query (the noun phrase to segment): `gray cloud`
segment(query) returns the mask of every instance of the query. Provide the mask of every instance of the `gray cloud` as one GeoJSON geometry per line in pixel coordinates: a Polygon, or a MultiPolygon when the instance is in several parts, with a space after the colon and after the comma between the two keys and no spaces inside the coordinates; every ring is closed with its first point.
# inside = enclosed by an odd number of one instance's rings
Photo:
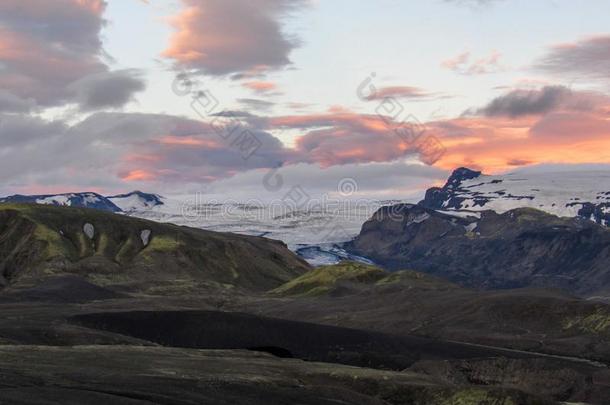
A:
{"type": "Polygon", "coordinates": [[[240,104],[249,109],[261,112],[268,112],[274,107],[276,103],[269,101],[259,99],[241,98],[237,100],[240,104]]]}
{"type": "Polygon", "coordinates": [[[560,74],[579,75],[598,78],[608,79],[610,68],[610,35],[605,35],[584,39],[574,43],[558,45],[554,47],[540,60],[536,63],[535,67],[548,72],[560,74]]]}
{"type": "Polygon", "coordinates": [[[488,105],[476,112],[488,116],[502,116],[517,117],[526,115],[541,114],[546,113],[554,109],[563,103],[570,95],[570,90],[562,86],[546,86],[539,90],[515,90],[494,99],[488,105]]]}
{"type": "Polygon", "coordinates": [[[143,87],[134,77],[129,78],[127,71],[111,72],[107,64],[103,61],[106,56],[100,38],[101,32],[106,23],[103,17],[106,6],[105,0],[60,0],[48,1],[26,0],[3,0],[0,4],[0,34],[2,38],[0,80],[0,86],[6,93],[0,97],[0,110],[17,112],[37,108],[60,106],[82,102],[81,108],[87,110],[103,107],[116,107],[143,87]],[[27,99],[27,105],[18,101],[27,99]]]}
{"type": "Polygon", "coordinates": [[[417,87],[409,86],[390,86],[377,89],[366,97],[366,100],[372,101],[373,100],[382,100],[386,98],[396,98],[417,99],[426,98],[431,96],[431,94],[417,87]]]}
{"type": "Polygon", "coordinates": [[[23,99],[9,92],[4,90],[0,90],[0,112],[27,112],[31,110],[35,105],[35,101],[31,99],[23,99]]]}
{"type": "Polygon", "coordinates": [[[526,90],[520,89],[514,90],[494,99],[483,108],[467,110],[463,115],[483,115],[491,117],[499,116],[516,117],[531,115],[543,115],[557,110],[577,112],[597,112],[603,114],[610,101],[609,97],[602,93],[591,91],[582,91],[572,90],[564,86],[546,86],[539,89],[526,90]]]}
{"type": "Polygon", "coordinates": [[[351,164],[322,168],[316,164],[302,163],[283,167],[271,173],[281,175],[283,182],[283,187],[281,191],[266,190],[262,183],[264,176],[270,171],[249,171],[211,184],[205,188],[206,193],[225,198],[234,198],[238,200],[243,200],[254,197],[264,201],[281,199],[293,186],[299,186],[313,198],[318,198],[326,194],[336,194],[341,180],[349,178],[356,182],[358,190],[353,197],[358,198],[370,198],[376,200],[386,198],[401,198],[412,197],[414,201],[418,201],[428,187],[436,181],[444,181],[449,173],[445,170],[431,166],[398,162],[383,162],[385,163],[351,164]]]}
{"type": "MultiPolygon", "coordinates": [[[[32,190],[19,190],[21,186],[47,187],[60,191],[97,187],[121,191],[131,187],[162,188],[192,183],[207,183],[253,169],[274,167],[289,158],[292,152],[284,148],[280,141],[267,132],[253,129],[249,132],[260,142],[260,149],[246,161],[234,138],[224,139],[216,128],[202,122],[174,116],[164,115],[128,113],[95,113],[84,120],[71,126],[59,121],[50,121],[23,115],[7,114],[0,116],[0,159],[3,169],[0,173],[0,181],[7,193],[32,190]]],[[[246,128],[240,126],[235,133],[243,132],[246,128]]]]}
{"type": "MultiPolygon", "coordinates": [[[[33,116],[9,114],[0,115],[0,151],[14,151],[17,147],[31,148],[35,149],[37,145],[41,144],[47,139],[55,137],[57,135],[65,133],[67,127],[60,121],[47,121],[33,116]]],[[[3,173],[7,170],[4,165],[3,161],[3,173]]],[[[23,160],[23,156],[19,157],[23,160]]]]}
{"type": "Polygon", "coordinates": [[[118,108],[123,106],[133,99],[135,93],[145,90],[145,83],[141,76],[141,72],[134,70],[121,70],[118,71],[98,73],[87,76],[71,84],[68,88],[74,92],[75,99],[82,110],[96,110],[108,108],[118,108]]]}
{"type": "Polygon", "coordinates": [[[94,54],[101,50],[101,41],[98,34],[106,22],[101,16],[106,6],[106,0],[58,0],[41,2],[36,0],[3,0],[0,4],[0,18],[3,28],[46,44],[45,49],[52,48],[52,44],[61,44],[61,48],[57,45],[55,51],[60,55],[68,56],[87,55],[94,54]]]}
{"type": "Polygon", "coordinates": [[[7,0],[0,2],[0,33],[4,44],[0,52],[3,68],[0,74],[0,87],[23,99],[34,99],[39,105],[48,106],[60,104],[69,99],[67,87],[70,83],[90,74],[106,70],[106,66],[99,60],[102,49],[99,35],[104,23],[102,15],[106,2],[95,0],[78,2],[74,0],[59,0],[51,2],[43,2],[32,0],[7,0]]]}

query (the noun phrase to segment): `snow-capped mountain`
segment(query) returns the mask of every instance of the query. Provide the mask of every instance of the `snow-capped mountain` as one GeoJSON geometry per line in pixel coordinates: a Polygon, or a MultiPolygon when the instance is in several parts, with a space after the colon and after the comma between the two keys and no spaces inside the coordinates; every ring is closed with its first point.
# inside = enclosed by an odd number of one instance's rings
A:
{"type": "Polygon", "coordinates": [[[456,169],[443,187],[429,188],[419,205],[442,211],[460,212],[491,210],[502,213],[515,208],[524,207],[535,208],[558,216],[569,217],[582,217],[606,226],[610,225],[610,171],[601,167],[589,166],[569,168],[549,167],[523,169],[501,175],[485,175],[480,172],[464,168],[456,169]]]}
{"type": "Polygon", "coordinates": [[[152,209],[154,206],[164,205],[163,198],[162,196],[156,194],[146,193],[139,191],[134,191],[130,193],[111,196],[107,197],[110,201],[120,208],[122,211],[127,213],[152,209]]]}
{"type": "Polygon", "coordinates": [[[150,210],[154,207],[164,204],[163,197],[156,194],[146,193],[139,191],[134,191],[129,193],[111,196],[105,196],[92,192],[71,193],[47,195],[16,195],[0,198],[0,203],[32,203],[48,205],[80,207],[98,209],[106,211],[130,213],[150,210]]]}
{"type": "Polygon", "coordinates": [[[16,195],[0,198],[0,203],[31,203],[51,205],[79,207],[91,208],[114,212],[121,212],[121,209],[106,197],[96,193],[90,192],[85,192],[81,193],[72,193],[49,195],[16,195]]]}

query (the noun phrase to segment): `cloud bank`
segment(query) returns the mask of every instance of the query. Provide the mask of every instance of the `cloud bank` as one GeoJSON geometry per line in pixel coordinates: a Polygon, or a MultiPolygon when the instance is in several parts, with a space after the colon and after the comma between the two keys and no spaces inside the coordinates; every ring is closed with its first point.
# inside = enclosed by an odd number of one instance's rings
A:
{"type": "Polygon", "coordinates": [[[21,0],[3,0],[0,4],[0,58],[2,65],[0,72],[0,86],[3,90],[0,100],[0,111],[23,111],[31,109],[34,104],[43,108],[79,102],[84,109],[108,106],[106,100],[113,106],[121,106],[130,100],[134,93],[143,89],[143,81],[135,76],[131,77],[131,83],[125,86],[125,72],[111,72],[109,66],[103,62],[104,52],[100,35],[106,23],[103,16],[107,3],[102,0],[59,0],[53,1],[21,0]],[[103,79],[104,95],[100,94],[102,90],[93,83],[103,79]]]}

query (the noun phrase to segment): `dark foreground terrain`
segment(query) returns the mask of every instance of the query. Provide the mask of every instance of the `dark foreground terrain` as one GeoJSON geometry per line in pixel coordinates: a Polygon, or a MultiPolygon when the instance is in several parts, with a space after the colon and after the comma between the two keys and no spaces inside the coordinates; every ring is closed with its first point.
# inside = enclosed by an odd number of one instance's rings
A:
{"type": "Polygon", "coordinates": [[[389,273],[377,267],[351,263],[312,269],[278,242],[153,223],[108,213],[79,209],[0,204],[0,268],[4,283],[0,296],[0,404],[495,404],[610,403],[610,307],[549,290],[512,290],[480,292],[413,271],[389,273]]]}
{"type": "Polygon", "coordinates": [[[25,347],[6,346],[0,349],[3,371],[12,373],[3,378],[2,399],[4,403],[27,404],[159,404],[329,404],[385,404],[389,403],[446,404],[496,403],[501,404],[541,404],[545,402],[514,390],[490,387],[482,388],[467,388],[449,384],[441,385],[436,378],[410,371],[396,372],[287,359],[279,359],[267,354],[236,350],[220,351],[133,346],[25,347]],[[26,364],[36,364],[35,370],[26,364]]]}

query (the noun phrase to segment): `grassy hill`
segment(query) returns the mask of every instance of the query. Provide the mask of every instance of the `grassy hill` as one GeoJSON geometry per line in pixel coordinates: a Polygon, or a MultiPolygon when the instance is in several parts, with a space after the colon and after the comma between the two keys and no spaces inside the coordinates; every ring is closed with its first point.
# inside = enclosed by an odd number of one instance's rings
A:
{"type": "Polygon", "coordinates": [[[22,204],[0,204],[0,282],[5,285],[25,284],[39,281],[43,277],[69,274],[81,276],[98,285],[131,287],[142,286],[147,283],[169,282],[187,289],[199,282],[216,285],[225,288],[240,287],[261,292],[276,287],[309,270],[309,266],[286,248],[282,242],[256,237],[214,232],[148,221],[91,209],[22,204]]]}
{"type": "Polygon", "coordinates": [[[269,292],[272,296],[295,297],[312,297],[326,295],[345,295],[379,286],[389,286],[398,284],[415,287],[421,290],[431,288],[446,288],[452,284],[435,277],[412,271],[404,270],[390,273],[376,266],[349,261],[345,261],[338,264],[319,267],[304,274],[269,292]]]}

